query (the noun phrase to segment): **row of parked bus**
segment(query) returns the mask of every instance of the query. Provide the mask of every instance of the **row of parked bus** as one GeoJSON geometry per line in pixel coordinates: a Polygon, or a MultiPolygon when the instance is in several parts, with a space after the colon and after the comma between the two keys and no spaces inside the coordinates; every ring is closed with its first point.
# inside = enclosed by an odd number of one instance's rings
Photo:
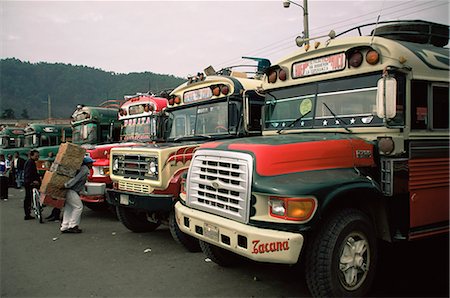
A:
{"type": "Polygon", "coordinates": [[[149,232],[166,223],[174,239],[191,251],[202,251],[213,261],[222,266],[234,265],[243,257],[262,262],[304,264],[306,282],[313,296],[365,296],[374,280],[378,256],[378,240],[390,242],[414,240],[449,233],[449,77],[448,26],[422,21],[396,21],[359,26],[340,35],[330,32],[328,41],[309,40],[296,51],[273,65],[266,59],[257,59],[256,71],[252,75],[229,68],[218,71],[208,68],[172,91],[165,99],[139,95],[128,99],[119,110],[117,119],[122,123],[119,135],[116,139],[113,123],[96,124],[94,111],[82,106],[73,115],[73,141],[105,138],[105,144],[118,139],[122,142],[89,147],[88,154],[97,160],[85,192],[92,204],[106,199],[115,209],[122,224],[133,232],[149,232]]]}

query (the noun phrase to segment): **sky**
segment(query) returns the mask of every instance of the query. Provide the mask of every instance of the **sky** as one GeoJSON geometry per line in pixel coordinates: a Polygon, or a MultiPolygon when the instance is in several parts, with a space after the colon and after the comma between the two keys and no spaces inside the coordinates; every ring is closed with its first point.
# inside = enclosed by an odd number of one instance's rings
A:
{"type": "Polygon", "coordinates": [[[309,37],[325,36],[332,28],[338,33],[358,25],[375,22],[380,14],[380,20],[420,19],[449,25],[449,1],[423,0],[401,1],[390,0],[370,1],[363,0],[343,1],[308,0],[305,6],[305,0],[293,1],[302,6],[293,5],[284,9],[282,0],[248,1],[34,1],[0,0],[0,58],[15,58],[33,63],[42,62],[83,65],[117,73],[143,72],[148,71],[161,74],[169,74],[184,78],[193,75],[211,65],[217,70],[231,65],[255,63],[240,58],[246,56],[268,58],[274,64],[284,56],[296,50],[295,37],[303,34],[304,8],[308,9],[309,37]]]}

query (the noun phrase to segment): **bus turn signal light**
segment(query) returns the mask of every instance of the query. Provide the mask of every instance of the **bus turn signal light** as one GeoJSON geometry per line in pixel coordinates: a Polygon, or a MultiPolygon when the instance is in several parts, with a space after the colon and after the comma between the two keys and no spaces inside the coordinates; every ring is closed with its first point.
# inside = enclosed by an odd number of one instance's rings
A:
{"type": "Polygon", "coordinates": [[[299,198],[292,198],[270,197],[269,200],[269,211],[271,216],[287,220],[298,221],[307,221],[311,218],[315,211],[317,207],[316,199],[311,197],[299,198]]]}

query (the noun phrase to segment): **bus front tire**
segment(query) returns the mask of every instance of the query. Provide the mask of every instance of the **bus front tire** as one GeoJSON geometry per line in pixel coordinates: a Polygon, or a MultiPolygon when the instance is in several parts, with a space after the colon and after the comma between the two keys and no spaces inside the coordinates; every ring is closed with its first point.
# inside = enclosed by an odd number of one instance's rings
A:
{"type": "Polygon", "coordinates": [[[368,292],[373,282],[376,267],[377,255],[377,246],[375,234],[373,226],[370,220],[365,214],[358,210],[352,209],[346,209],[337,213],[328,220],[324,224],[308,246],[305,259],[306,265],[305,272],[307,285],[313,296],[337,296],[360,297],[365,296],[368,292]]]}
{"type": "Polygon", "coordinates": [[[200,240],[200,247],[203,252],[210,260],[223,267],[231,267],[237,265],[240,259],[241,258],[237,255],[231,252],[224,249],[208,243],[200,240]]]}
{"type": "Polygon", "coordinates": [[[137,210],[130,208],[119,206],[117,206],[116,210],[118,218],[123,224],[127,228],[132,231],[137,233],[146,232],[151,232],[155,230],[160,226],[159,222],[157,223],[148,221],[147,217],[145,212],[138,212],[137,210]]]}
{"type": "Polygon", "coordinates": [[[200,252],[201,250],[199,242],[199,240],[181,231],[177,224],[174,211],[172,211],[169,216],[169,226],[171,234],[174,240],[184,246],[188,251],[193,252],[200,252]]]}

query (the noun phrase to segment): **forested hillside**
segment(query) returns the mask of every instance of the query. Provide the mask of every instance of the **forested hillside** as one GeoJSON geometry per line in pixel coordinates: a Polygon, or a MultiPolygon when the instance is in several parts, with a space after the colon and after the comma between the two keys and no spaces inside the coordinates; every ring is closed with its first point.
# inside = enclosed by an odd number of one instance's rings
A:
{"type": "Polygon", "coordinates": [[[74,110],[77,104],[97,105],[108,99],[123,99],[124,95],[130,95],[139,92],[146,92],[150,90],[156,94],[165,89],[172,89],[184,82],[184,79],[168,75],[161,75],[150,72],[122,74],[117,74],[85,66],[78,66],[58,63],[54,64],[48,63],[35,63],[23,62],[17,59],[10,58],[0,60],[0,117],[7,118],[19,118],[40,119],[47,118],[48,114],[47,98],[50,96],[52,118],[69,118],[74,110]]]}

